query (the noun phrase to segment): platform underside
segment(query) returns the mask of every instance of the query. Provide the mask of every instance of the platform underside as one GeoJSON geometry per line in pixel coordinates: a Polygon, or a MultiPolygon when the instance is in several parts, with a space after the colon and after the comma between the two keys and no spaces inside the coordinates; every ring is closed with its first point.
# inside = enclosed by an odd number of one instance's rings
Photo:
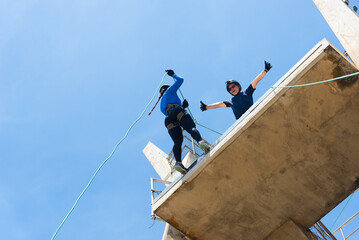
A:
{"type": "MultiPolygon", "coordinates": [[[[355,189],[359,174],[359,78],[356,76],[337,81],[308,87],[284,89],[278,88],[268,91],[264,97],[233,125],[229,132],[223,136],[211,152],[204,157],[191,172],[180,179],[156,199],[152,207],[158,216],[193,239],[213,240],[222,239],[264,239],[290,219],[307,229],[332,209],[355,189]]],[[[355,66],[324,39],[314,48],[275,85],[283,86],[308,83],[334,78],[359,71],[355,66]]]]}

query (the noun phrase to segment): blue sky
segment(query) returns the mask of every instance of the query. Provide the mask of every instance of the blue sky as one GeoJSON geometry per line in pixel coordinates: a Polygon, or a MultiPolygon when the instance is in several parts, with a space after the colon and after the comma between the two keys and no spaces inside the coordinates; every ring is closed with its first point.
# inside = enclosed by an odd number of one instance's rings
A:
{"type": "MultiPolygon", "coordinates": [[[[133,0],[129,1],[91,0],[60,1],[24,0],[0,0],[0,170],[0,239],[26,240],[50,239],[57,228],[97,168],[108,155],[151,98],[166,69],[171,68],[186,80],[181,90],[190,103],[191,111],[199,122],[223,133],[235,121],[230,109],[219,109],[202,113],[199,108],[199,100],[210,103],[231,98],[224,88],[224,82],[229,79],[235,79],[247,86],[264,67],[263,60],[271,61],[273,68],[257,87],[254,97],[256,101],[319,41],[325,37],[342,52],[344,50],[312,1],[246,1],[224,0],[191,1],[133,0]]],[[[158,177],[141,151],[150,140],[165,151],[170,152],[172,144],[163,123],[163,116],[157,108],[150,118],[144,117],[135,127],[101,171],[57,236],[59,239],[161,239],[164,227],[163,223],[157,222],[151,229],[150,208],[150,177],[158,177]]],[[[338,222],[337,226],[358,210],[359,193],[355,193],[338,222]]],[[[199,127],[202,137],[213,143],[220,136],[199,127]]],[[[342,204],[325,219],[327,225],[331,226],[341,209],[342,204]]],[[[172,79],[166,78],[165,82],[171,85],[172,79]]]]}

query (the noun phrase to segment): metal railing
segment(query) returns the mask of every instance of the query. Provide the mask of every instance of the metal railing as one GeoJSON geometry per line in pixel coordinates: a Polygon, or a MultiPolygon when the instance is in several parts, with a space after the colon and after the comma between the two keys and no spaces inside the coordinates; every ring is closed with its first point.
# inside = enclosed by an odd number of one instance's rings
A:
{"type": "MultiPolygon", "coordinates": [[[[194,147],[191,149],[189,146],[185,145],[184,145],[181,152],[183,156],[183,152],[187,149],[189,153],[190,152],[197,156],[197,157],[201,156],[197,153],[196,152],[194,147]]],[[[173,150],[172,152],[171,150],[169,157],[168,156],[168,161],[171,167],[173,173],[173,166],[175,165],[174,160],[173,150]]],[[[194,145],[198,147],[198,145],[194,143],[194,145]]],[[[188,139],[186,136],[184,137],[188,139]]]]}
{"type": "Polygon", "coordinates": [[[358,212],[355,214],[348,220],[343,224],[336,230],[333,233],[333,235],[337,233],[339,230],[343,238],[343,240],[346,240],[353,236],[359,229],[359,227],[357,228],[351,233],[350,233],[346,238],[344,233],[343,231],[343,227],[345,226],[358,216],[359,216],[359,212],[358,212]]]}
{"type": "MultiPolygon", "coordinates": [[[[171,182],[163,180],[151,178],[150,180],[151,184],[151,218],[154,220],[164,221],[153,212],[152,208],[155,198],[155,194],[159,194],[163,192],[160,190],[156,190],[155,187],[155,182],[167,185],[171,184],[171,182]]],[[[190,152],[198,157],[200,157],[201,156],[197,153],[196,149],[203,152],[203,150],[199,148],[198,144],[194,142],[193,138],[190,138],[185,135],[183,135],[184,139],[189,141],[191,144],[192,148],[186,145],[184,145],[181,152],[183,153],[186,149],[190,152]]],[[[174,164],[175,166],[174,159],[174,155],[172,150],[168,157],[168,161],[170,166],[171,166],[171,175],[174,171],[174,164]]],[[[205,139],[204,141],[209,144],[205,139]]],[[[182,131],[183,133],[183,128],[182,131]]]]}
{"type": "Polygon", "coordinates": [[[329,231],[321,221],[319,221],[313,225],[311,229],[310,229],[312,234],[314,234],[313,238],[319,240],[336,240],[336,239],[333,234],[329,231]]]}
{"type": "MultiPolygon", "coordinates": [[[[197,153],[196,149],[203,152],[204,151],[200,149],[197,143],[194,142],[193,138],[190,138],[185,135],[183,135],[184,139],[188,140],[191,144],[192,146],[192,148],[185,144],[182,149],[182,154],[187,148],[187,150],[198,157],[200,157],[201,156],[197,153]]],[[[174,158],[173,151],[171,151],[168,158],[169,163],[172,168],[174,165],[174,158]]],[[[209,144],[206,140],[203,139],[205,142],[209,144]]],[[[183,129],[182,132],[184,131],[183,129]]]]}
{"type": "Polygon", "coordinates": [[[155,220],[163,221],[160,217],[156,216],[152,209],[152,206],[154,202],[155,197],[155,193],[159,194],[163,191],[157,190],[154,188],[155,182],[156,182],[164,184],[171,184],[171,182],[158,179],[151,178],[150,180],[151,184],[151,217],[154,221],[155,220]]]}

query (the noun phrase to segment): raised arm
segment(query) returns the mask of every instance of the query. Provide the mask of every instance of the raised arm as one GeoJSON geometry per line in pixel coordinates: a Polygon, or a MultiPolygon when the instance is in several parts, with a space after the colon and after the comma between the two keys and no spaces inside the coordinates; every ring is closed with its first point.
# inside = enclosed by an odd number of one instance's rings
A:
{"type": "Polygon", "coordinates": [[[175,83],[166,91],[171,91],[175,92],[179,89],[182,84],[183,84],[184,80],[183,78],[175,74],[173,70],[169,69],[167,70],[165,70],[168,75],[172,77],[175,81],[175,83]]]}
{"type": "Polygon", "coordinates": [[[253,88],[254,89],[255,89],[260,80],[261,80],[272,67],[270,63],[265,61],[264,60],[265,64],[265,69],[253,80],[251,84],[253,88]]]}
{"type": "Polygon", "coordinates": [[[201,101],[200,102],[201,104],[200,109],[203,111],[210,109],[214,109],[223,107],[227,107],[223,102],[219,102],[207,105],[205,104],[201,101]]]}

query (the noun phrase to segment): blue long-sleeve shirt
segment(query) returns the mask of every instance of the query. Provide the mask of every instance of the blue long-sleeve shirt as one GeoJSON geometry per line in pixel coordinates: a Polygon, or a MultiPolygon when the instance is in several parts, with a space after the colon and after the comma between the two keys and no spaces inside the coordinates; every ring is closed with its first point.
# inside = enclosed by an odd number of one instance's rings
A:
{"type": "Polygon", "coordinates": [[[177,104],[181,106],[181,101],[177,94],[177,92],[181,85],[183,84],[184,80],[184,79],[174,74],[173,77],[175,81],[175,83],[170,87],[167,90],[162,97],[161,102],[160,108],[162,113],[165,115],[166,115],[166,109],[168,104],[177,104]]]}

